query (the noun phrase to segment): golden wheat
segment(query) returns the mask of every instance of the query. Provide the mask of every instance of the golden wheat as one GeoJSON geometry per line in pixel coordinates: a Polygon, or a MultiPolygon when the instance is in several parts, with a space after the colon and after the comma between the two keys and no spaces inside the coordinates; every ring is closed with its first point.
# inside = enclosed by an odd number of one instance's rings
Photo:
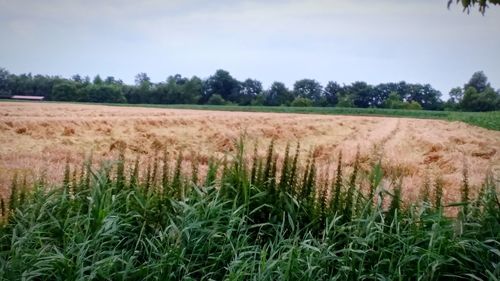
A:
{"type": "Polygon", "coordinates": [[[282,153],[286,144],[300,142],[303,156],[311,153],[317,158],[319,170],[334,162],[338,152],[342,151],[346,165],[352,165],[357,149],[360,149],[360,168],[368,171],[374,162],[381,160],[385,174],[392,178],[403,177],[405,197],[411,200],[417,196],[427,174],[432,178],[441,177],[445,185],[444,200],[458,200],[464,160],[469,168],[469,179],[472,186],[480,185],[488,171],[500,165],[500,133],[456,122],[399,118],[352,116],[314,115],[207,111],[69,104],[0,102],[0,191],[6,197],[12,176],[15,171],[30,176],[45,173],[48,180],[53,181],[60,178],[67,160],[74,166],[78,165],[91,150],[96,161],[114,158],[119,146],[126,146],[130,160],[140,153],[142,162],[151,161],[165,149],[174,154],[182,151],[187,164],[194,159],[203,171],[210,157],[222,157],[226,153],[234,150],[234,141],[245,131],[247,147],[252,147],[256,142],[260,148],[258,152],[261,156],[265,155],[268,143],[274,138],[277,151],[282,153]]]}

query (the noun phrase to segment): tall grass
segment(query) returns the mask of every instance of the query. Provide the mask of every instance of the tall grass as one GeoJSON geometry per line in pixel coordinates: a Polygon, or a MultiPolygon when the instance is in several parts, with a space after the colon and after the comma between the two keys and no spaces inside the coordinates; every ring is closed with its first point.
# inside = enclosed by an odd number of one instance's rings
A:
{"type": "Polygon", "coordinates": [[[314,155],[306,155],[306,166],[299,165],[299,149],[286,149],[285,157],[279,162],[272,143],[265,157],[247,157],[241,141],[238,151],[221,161],[212,160],[205,179],[200,178],[197,166],[193,165],[190,172],[182,169],[183,154],[171,155],[165,150],[161,158],[157,157],[143,170],[136,161],[131,167],[125,167],[123,151],[114,163],[104,163],[100,170],[93,170],[89,159],[81,168],[67,166],[61,186],[49,188],[40,180],[27,192],[26,182],[14,179],[9,200],[3,198],[0,232],[0,279],[7,280],[409,280],[500,280],[500,206],[496,184],[493,177],[489,175],[476,198],[471,196],[466,178],[464,182],[464,202],[445,205],[441,202],[442,191],[440,182],[427,185],[426,200],[421,202],[401,202],[402,183],[396,183],[394,189],[382,185],[382,170],[378,163],[366,178],[356,164],[353,171],[347,175],[340,154],[332,177],[317,175],[314,155]],[[462,207],[461,215],[455,218],[447,218],[442,210],[450,206],[462,207]],[[363,179],[368,179],[369,191],[362,192],[363,179]],[[167,166],[175,158],[174,168],[167,166]]]}

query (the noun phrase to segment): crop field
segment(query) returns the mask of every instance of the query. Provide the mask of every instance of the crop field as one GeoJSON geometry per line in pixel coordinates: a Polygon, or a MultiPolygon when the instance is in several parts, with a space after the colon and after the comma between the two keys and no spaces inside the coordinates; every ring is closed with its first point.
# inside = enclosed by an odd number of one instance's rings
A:
{"type": "Polygon", "coordinates": [[[73,165],[79,165],[91,151],[96,162],[115,157],[119,146],[127,146],[127,160],[134,160],[138,155],[144,166],[163,153],[164,148],[173,155],[181,153],[187,166],[192,160],[200,165],[200,171],[205,172],[210,157],[221,158],[235,150],[235,142],[241,134],[246,134],[245,141],[247,148],[253,148],[257,143],[258,155],[264,156],[270,141],[274,140],[278,156],[281,160],[287,143],[293,147],[299,142],[302,160],[312,153],[320,174],[329,175],[341,152],[348,169],[352,167],[356,153],[359,149],[361,170],[368,171],[380,160],[386,176],[387,186],[401,178],[404,188],[403,196],[411,200],[417,197],[426,180],[433,181],[440,177],[445,187],[444,196],[445,202],[453,202],[458,199],[463,170],[467,167],[469,180],[475,193],[489,172],[499,175],[500,159],[500,132],[485,129],[463,123],[436,120],[363,116],[207,111],[184,109],[151,108],[49,103],[24,103],[6,102],[0,104],[0,167],[2,195],[6,199],[14,172],[30,181],[43,173],[51,183],[60,180],[66,161],[73,165]]]}
{"type": "Polygon", "coordinates": [[[485,128],[493,130],[500,131],[500,111],[480,112],[437,111],[425,110],[392,109],[378,108],[353,108],[331,107],[300,107],[278,106],[248,106],[226,105],[186,105],[182,104],[178,105],[174,104],[167,105],[143,104],[138,105],[128,104],[125,106],[134,106],[160,108],[185,109],[215,110],[222,111],[264,112],[285,113],[318,114],[349,115],[373,116],[396,117],[405,117],[427,119],[437,119],[451,121],[459,121],[485,128]]]}
{"type": "Polygon", "coordinates": [[[2,183],[0,202],[0,280],[470,280],[500,280],[500,206],[498,187],[500,133],[462,123],[437,120],[363,116],[234,112],[51,103],[10,103],[0,103],[0,176],[2,183]]]}

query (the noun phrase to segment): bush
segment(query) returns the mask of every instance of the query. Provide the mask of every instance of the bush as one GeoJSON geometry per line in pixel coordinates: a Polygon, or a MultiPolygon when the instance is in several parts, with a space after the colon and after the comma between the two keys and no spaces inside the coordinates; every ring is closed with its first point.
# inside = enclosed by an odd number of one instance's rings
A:
{"type": "Polygon", "coordinates": [[[444,215],[439,182],[435,185],[435,198],[429,201],[400,204],[401,193],[404,189],[398,184],[392,193],[382,186],[383,169],[376,166],[369,175],[361,175],[357,160],[347,182],[343,178],[344,172],[340,154],[334,180],[317,180],[314,156],[307,157],[306,166],[300,166],[298,145],[294,156],[287,147],[283,159],[278,162],[272,143],[265,158],[247,157],[239,141],[237,153],[219,166],[218,161],[208,162],[208,173],[205,181],[193,175],[199,170],[194,167],[190,173],[183,171],[182,153],[170,160],[166,152],[162,161],[157,160],[140,172],[138,160],[131,168],[125,166],[123,151],[114,164],[94,171],[90,162],[79,168],[67,165],[62,184],[55,188],[39,183],[28,193],[25,181],[14,176],[9,204],[0,198],[0,280],[376,280],[497,280],[500,275],[498,246],[500,239],[500,208],[494,177],[489,177],[477,197],[473,199],[467,192],[460,217],[451,219],[444,215]],[[364,193],[365,187],[368,183],[371,193],[364,193]],[[380,202],[391,202],[388,206],[380,202]]]}
{"type": "Polygon", "coordinates": [[[310,107],[314,104],[313,103],[310,99],[306,98],[298,97],[294,99],[291,104],[292,107],[310,107]]]}
{"type": "Polygon", "coordinates": [[[415,101],[411,101],[410,103],[405,103],[405,108],[411,110],[421,110],[423,109],[421,105],[419,105],[421,104],[415,101]]]}
{"type": "Polygon", "coordinates": [[[222,96],[218,94],[213,94],[209,99],[207,102],[208,104],[213,105],[222,105],[226,104],[226,102],[222,96]]]}

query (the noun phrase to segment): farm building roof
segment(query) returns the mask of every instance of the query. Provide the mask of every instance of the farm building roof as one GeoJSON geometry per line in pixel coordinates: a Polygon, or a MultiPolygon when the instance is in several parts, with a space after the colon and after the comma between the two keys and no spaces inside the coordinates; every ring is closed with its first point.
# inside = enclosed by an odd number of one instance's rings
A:
{"type": "Polygon", "coordinates": [[[11,97],[11,99],[15,99],[30,100],[43,100],[44,98],[44,96],[27,96],[19,95],[15,95],[11,97]]]}

